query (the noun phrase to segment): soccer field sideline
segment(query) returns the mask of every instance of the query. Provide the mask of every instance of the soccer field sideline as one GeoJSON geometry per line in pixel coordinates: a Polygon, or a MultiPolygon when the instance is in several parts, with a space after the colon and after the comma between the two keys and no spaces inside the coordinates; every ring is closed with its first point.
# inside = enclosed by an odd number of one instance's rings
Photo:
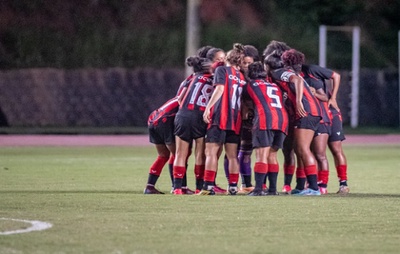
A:
{"type": "MultiPolygon", "coordinates": [[[[149,141],[148,135],[0,135],[0,147],[13,146],[147,146],[152,145],[149,141]]],[[[347,135],[344,144],[353,145],[359,145],[400,144],[400,134],[384,134],[382,135],[347,135]]]]}

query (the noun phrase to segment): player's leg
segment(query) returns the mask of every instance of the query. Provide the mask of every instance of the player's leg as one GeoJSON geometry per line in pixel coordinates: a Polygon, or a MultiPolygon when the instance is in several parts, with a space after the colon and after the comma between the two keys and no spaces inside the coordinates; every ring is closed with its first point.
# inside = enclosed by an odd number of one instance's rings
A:
{"type": "Polygon", "coordinates": [[[174,194],[177,195],[182,195],[182,186],[183,178],[186,173],[186,165],[187,157],[189,149],[189,144],[188,142],[181,139],[180,137],[176,136],[176,149],[174,165],[173,169],[174,181],[174,194]]]}
{"type": "MultiPolygon", "coordinates": [[[[320,194],[317,182],[317,163],[315,157],[311,151],[310,146],[314,136],[314,130],[308,129],[296,128],[294,131],[295,143],[294,147],[297,158],[302,160],[301,161],[304,166],[304,171],[307,179],[308,185],[308,189],[310,193],[311,194],[315,192],[315,195],[320,194]]],[[[303,195],[302,193],[308,190],[304,190],[298,194],[303,195]]]]}
{"type": "Polygon", "coordinates": [[[317,161],[318,169],[318,184],[321,194],[327,194],[327,188],[329,177],[329,167],[328,160],[326,154],[327,140],[328,142],[329,134],[327,133],[321,133],[319,132],[314,138],[312,142],[312,150],[314,154],[317,161]]]}
{"type": "Polygon", "coordinates": [[[161,173],[164,166],[167,162],[168,161],[170,156],[170,152],[166,145],[164,144],[156,144],[155,146],[158,155],[156,159],[150,167],[148,179],[146,187],[144,191],[144,194],[163,194],[165,193],[161,192],[155,188],[155,185],[161,173]]]}
{"type": "Polygon", "coordinates": [[[205,161],[205,142],[204,138],[199,138],[195,140],[195,161],[194,172],[196,180],[196,193],[199,193],[204,184],[205,161]]]}
{"type": "Polygon", "coordinates": [[[332,142],[329,142],[328,145],[334,159],[335,165],[337,172],[337,177],[338,175],[340,185],[338,193],[343,194],[347,194],[350,190],[348,186],[347,179],[347,160],[342,147],[342,141],[336,141],[332,142]]]}

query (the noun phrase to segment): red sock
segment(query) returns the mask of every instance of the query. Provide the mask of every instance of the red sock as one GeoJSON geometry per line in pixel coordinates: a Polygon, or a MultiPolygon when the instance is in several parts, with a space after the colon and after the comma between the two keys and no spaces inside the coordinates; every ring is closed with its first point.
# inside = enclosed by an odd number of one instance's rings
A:
{"type": "Polygon", "coordinates": [[[186,168],[182,166],[174,166],[173,168],[173,172],[174,178],[178,178],[182,179],[184,177],[186,170],[186,168]]]}
{"type": "Polygon", "coordinates": [[[321,170],[319,171],[318,172],[318,182],[324,184],[326,184],[327,186],[329,179],[329,171],[327,170],[321,170]]]}
{"type": "Polygon", "coordinates": [[[195,165],[194,172],[195,174],[195,178],[198,179],[204,179],[205,169],[205,165],[195,165]]]}
{"type": "Polygon", "coordinates": [[[175,155],[173,155],[171,154],[169,158],[168,164],[173,164],[175,159],[175,155]]]}
{"type": "Polygon", "coordinates": [[[295,170],[295,166],[293,165],[284,165],[284,174],[287,175],[293,175],[295,170]]]}
{"type": "Polygon", "coordinates": [[[259,173],[264,174],[268,172],[268,164],[260,162],[256,162],[254,166],[254,171],[255,173],[259,173]]]}
{"type": "Polygon", "coordinates": [[[279,171],[279,164],[268,164],[268,172],[278,173],[279,171]]]}
{"type": "Polygon", "coordinates": [[[317,167],[316,165],[308,165],[310,166],[305,166],[304,171],[306,176],[312,175],[316,175],[318,174],[317,167]]]}
{"type": "Polygon", "coordinates": [[[304,168],[297,168],[296,173],[296,178],[306,178],[306,176],[304,168]]]}
{"type": "Polygon", "coordinates": [[[230,173],[229,176],[229,182],[230,186],[231,184],[233,185],[237,185],[239,178],[239,173],[230,173]]]}
{"type": "Polygon", "coordinates": [[[204,181],[209,182],[213,182],[215,181],[216,171],[211,170],[207,170],[206,168],[204,175],[204,181]]]}
{"type": "Polygon", "coordinates": [[[339,165],[336,167],[337,173],[337,175],[339,179],[339,181],[347,181],[347,165],[339,165]]]}
{"type": "Polygon", "coordinates": [[[160,175],[162,170],[164,166],[167,162],[169,159],[168,157],[164,157],[158,156],[156,160],[153,163],[150,168],[150,169],[149,173],[153,175],[159,176],[160,175]]]}

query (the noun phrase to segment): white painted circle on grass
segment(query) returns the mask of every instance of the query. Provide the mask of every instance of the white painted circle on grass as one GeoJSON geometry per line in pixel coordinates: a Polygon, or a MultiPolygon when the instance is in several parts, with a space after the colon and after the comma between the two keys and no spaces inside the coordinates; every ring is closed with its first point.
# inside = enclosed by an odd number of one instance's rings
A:
{"type": "Polygon", "coordinates": [[[40,231],[48,229],[52,227],[53,226],[51,223],[39,221],[31,220],[14,219],[10,218],[0,218],[0,220],[7,220],[21,222],[28,223],[32,225],[30,227],[25,229],[21,229],[9,231],[0,232],[0,235],[8,235],[22,233],[26,233],[34,231],[40,231]]]}

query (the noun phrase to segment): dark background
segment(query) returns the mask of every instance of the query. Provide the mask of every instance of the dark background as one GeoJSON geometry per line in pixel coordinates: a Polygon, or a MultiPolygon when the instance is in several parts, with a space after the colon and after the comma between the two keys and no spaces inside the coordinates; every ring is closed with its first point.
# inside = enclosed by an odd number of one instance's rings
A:
{"type": "MultiPolygon", "coordinates": [[[[0,124],[13,127],[36,126],[40,127],[53,126],[65,127],[88,126],[145,126],[147,115],[165,101],[174,95],[180,82],[184,77],[186,22],[186,1],[182,0],[135,0],[67,0],[0,0],[0,124]]],[[[280,0],[217,0],[202,0],[200,9],[201,29],[201,45],[211,45],[229,50],[234,42],[253,45],[262,51],[271,40],[280,40],[305,53],[308,63],[318,64],[318,31],[320,25],[339,26],[359,26],[361,30],[360,126],[399,126],[399,99],[397,67],[398,63],[398,31],[400,27],[400,1],[390,0],[304,0],[300,1],[280,0]]],[[[327,66],[342,73],[342,79],[339,104],[344,112],[345,123],[348,124],[351,84],[351,33],[329,32],[327,66]]]]}

